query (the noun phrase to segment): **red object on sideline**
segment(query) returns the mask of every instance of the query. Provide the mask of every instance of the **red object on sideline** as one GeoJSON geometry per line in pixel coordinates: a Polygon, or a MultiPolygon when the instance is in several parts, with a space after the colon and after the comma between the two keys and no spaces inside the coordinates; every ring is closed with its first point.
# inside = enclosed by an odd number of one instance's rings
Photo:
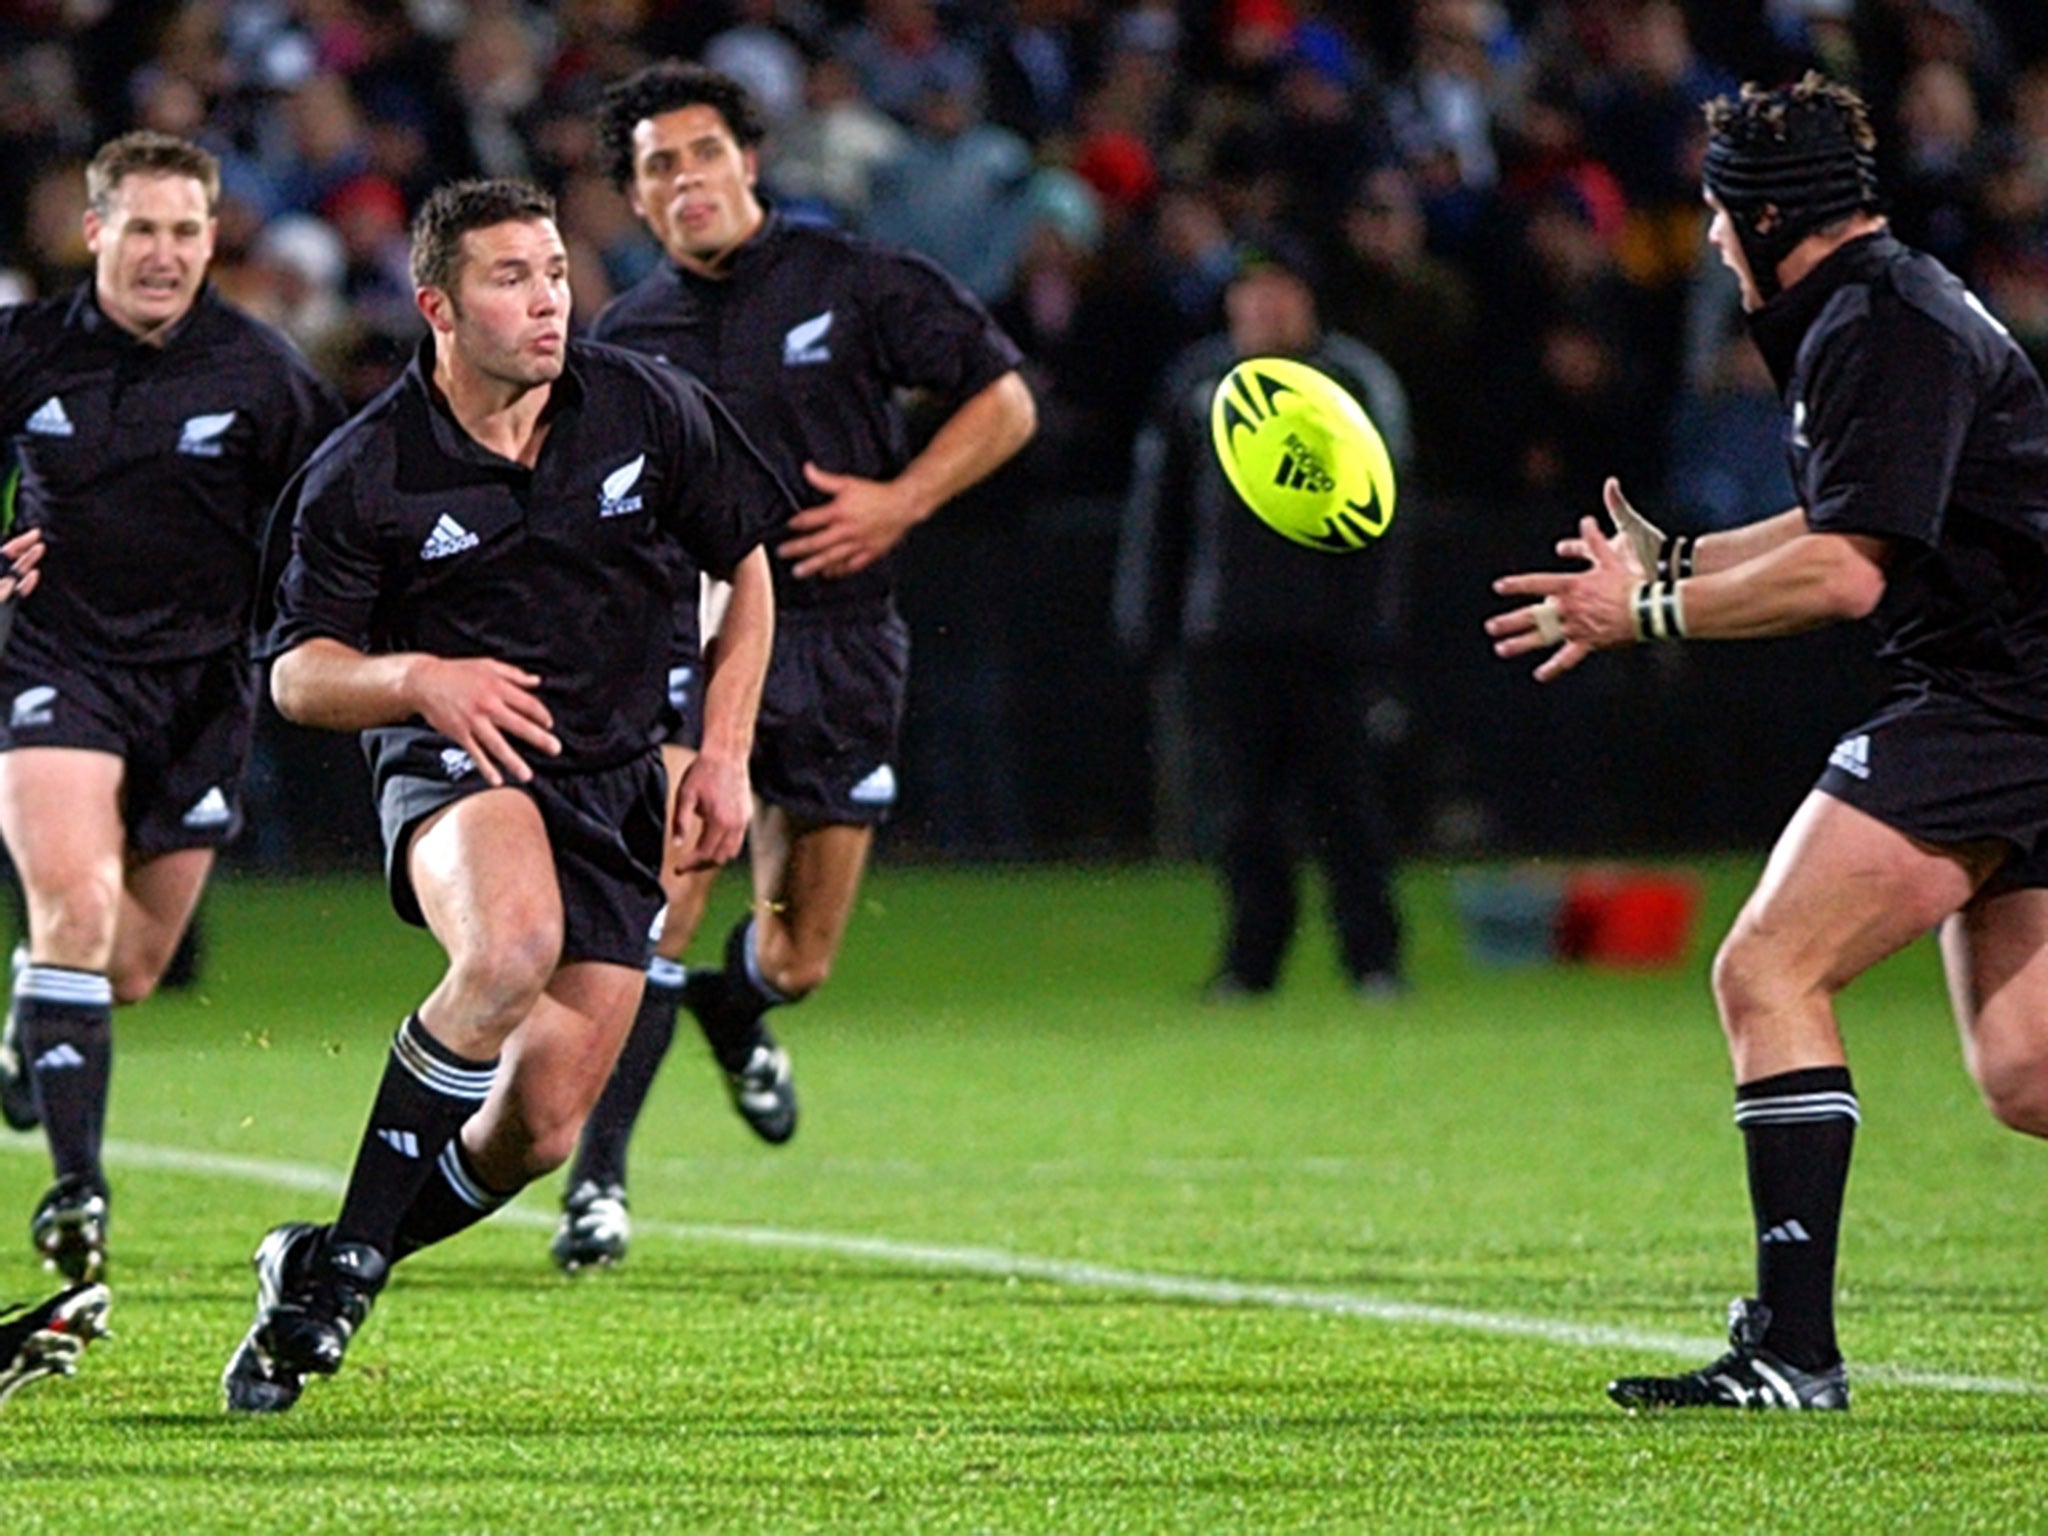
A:
{"type": "Polygon", "coordinates": [[[1553,938],[1554,951],[1559,959],[1623,967],[1651,967],[1678,964],[1685,958],[1700,899],[1699,881],[1691,874],[1621,870],[1585,870],[1568,876],[1553,938]]]}

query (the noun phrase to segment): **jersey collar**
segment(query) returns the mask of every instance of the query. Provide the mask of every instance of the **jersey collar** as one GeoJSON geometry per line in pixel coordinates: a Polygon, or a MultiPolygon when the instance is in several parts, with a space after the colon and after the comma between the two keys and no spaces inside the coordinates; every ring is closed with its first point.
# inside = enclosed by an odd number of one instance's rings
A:
{"type": "Polygon", "coordinates": [[[202,314],[209,316],[221,306],[218,294],[210,280],[203,281],[187,311],[164,332],[160,343],[145,342],[113,321],[97,303],[95,279],[88,277],[75,288],[65,321],[67,326],[108,345],[131,347],[153,353],[173,347],[202,324],[202,314]]]}
{"type": "MultiPolygon", "coordinates": [[[[431,331],[421,339],[404,373],[406,387],[424,416],[437,449],[452,460],[501,472],[530,473],[525,466],[504,458],[473,438],[454,416],[451,407],[433,383],[435,344],[431,331]]],[[[553,420],[580,407],[587,391],[573,341],[565,354],[563,374],[552,384],[543,419],[553,420]]]]}
{"type": "Polygon", "coordinates": [[[685,284],[714,287],[727,283],[743,273],[751,273],[765,258],[786,227],[775,207],[765,198],[761,198],[765,218],[753,235],[732,252],[720,277],[706,277],[671,260],[669,265],[676,278],[685,284]]]}
{"type": "Polygon", "coordinates": [[[1888,231],[1880,230],[1844,243],[1800,279],[1747,317],[1750,331],[1781,392],[1788,387],[1802,342],[1836,292],[1848,284],[1871,277],[1887,265],[1903,247],[1888,231]]]}

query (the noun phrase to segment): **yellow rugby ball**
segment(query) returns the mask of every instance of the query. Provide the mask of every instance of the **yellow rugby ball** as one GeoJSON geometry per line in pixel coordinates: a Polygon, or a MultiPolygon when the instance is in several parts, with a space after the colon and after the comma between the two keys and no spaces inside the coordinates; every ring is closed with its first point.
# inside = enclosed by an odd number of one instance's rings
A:
{"type": "Polygon", "coordinates": [[[1356,551],[1383,534],[1395,513],[1396,491],[1393,463],[1382,436],[1356,398],[1328,375],[1293,359],[1260,356],[1239,362],[1222,378],[1211,401],[1213,447],[1229,481],[1252,512],[1277,532],[1300,545],[1331,552],[1356,551]]]}

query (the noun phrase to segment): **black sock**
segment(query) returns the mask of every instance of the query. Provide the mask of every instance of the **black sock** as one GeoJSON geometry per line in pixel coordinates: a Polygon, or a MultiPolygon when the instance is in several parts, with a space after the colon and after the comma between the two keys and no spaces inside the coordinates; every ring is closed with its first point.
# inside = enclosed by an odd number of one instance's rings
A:
{"type": "Polygon", "coordinates": [[[1749,1184],[1757,1235],[1758,1298],[1771,1312],[1765,1346],[1791,1364],[1807,1370],[1829,1367],[1841,1359],[1834,1327],[1834,1285],[1840,1218],[1859,1108],[1847,1067],[1796,1069],[1737,1087],[1735,1119],[1745,1135],[1749,1184]]]}
{"type": "Polygon", "coordinates": [[[396,1226],[391,1257],[394,1263],[421,1249],[446,1240],[489,1216],[511,1198],[511,1193],[494,1192],[481,1182],[458,1133],[450,1137],[435,1164],[434,1174],[427,1179],[396,1226]]]}
{"type": "Polygon", "coordinates": [[[587,1181],[603,1184],[625,1184],[628,1144],[655,1077],[672,1042],[686,977],[680,963],[658,956],[648,965],[648,977],[641,1004],[613,1072],[583,1131],[569,1179],[570,1188],[587,1181]]]}
{"type": "Polygon", "coordinates": [[[432,1039],[415,1012],[400,1027],[394,1040],[330,1241],[366,1243],[387,1256],[393,1255],[397,1227],[422,1187],[432,1178],[444,1146],[487,1096],[497,1063],[465,1060],[432,1039]]]}
{"type": "Polygon", "coordinates": [[[56,1175],[62,1181],[87,1180],[103,1184],[100,1155],[111,1068],[111,985],[103,973],[32,963],[23,970],[15,986],[13,1007],[19,1026],[22,1058],[33,1082],[56,1175]]]}
{"type": "Polygon", "coordinates": [[[727,1072],[743,1069],[760,1035],[759,1024],[765,1011],[789,1000],[761,976],[755,952],[754,919],[750,916],[739,921],[727,936],[724,970],[692,973],[686,996],[715,1057],[727,1072]]]}

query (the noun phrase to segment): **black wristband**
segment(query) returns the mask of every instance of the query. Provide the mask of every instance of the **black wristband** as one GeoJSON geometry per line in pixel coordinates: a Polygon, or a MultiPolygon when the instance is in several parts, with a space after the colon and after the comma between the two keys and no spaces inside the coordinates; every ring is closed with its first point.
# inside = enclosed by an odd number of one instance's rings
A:
{"type": "Polygon", "coordinates": [[[1690,577],[1694,572],[1694,551],[1697,540],[1695,536],[1686,534],[1664,536],[1659,548],[1654,576],[1662,580],[1675,581],[1690,577]]]}

